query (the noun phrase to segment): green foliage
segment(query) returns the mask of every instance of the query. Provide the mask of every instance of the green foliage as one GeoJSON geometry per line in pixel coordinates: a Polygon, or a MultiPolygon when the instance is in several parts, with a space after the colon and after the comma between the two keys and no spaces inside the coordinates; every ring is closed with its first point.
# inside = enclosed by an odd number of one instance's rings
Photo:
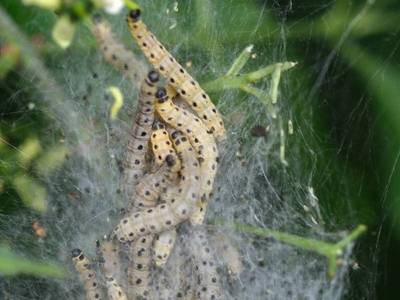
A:
{"type": "Polygon", "coordinates": [[[0,245],[0,275],[10,276],[20,274],[34,275],[38,276],[53,277],[57,277],[59,278],[65,276],[65,270],[58,266],[53,264],[35,262],[16,255],[5,245],[0,245]]]}

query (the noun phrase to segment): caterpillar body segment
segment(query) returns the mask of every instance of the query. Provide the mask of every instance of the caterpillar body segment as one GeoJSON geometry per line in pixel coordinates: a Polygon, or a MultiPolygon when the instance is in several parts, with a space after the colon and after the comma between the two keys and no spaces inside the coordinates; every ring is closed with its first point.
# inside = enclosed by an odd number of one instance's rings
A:
{"type": "Polygon", "coordinates": [[[127,297],[123,289],[121,284],[123,279],[121,265],[119,255],[119,246],[115,240],[106,239],[100,242],[99,242],[97,246],[103,260],[102,267],[103,271],[106,281],[107,293],[110,300],[126,300],[127,297]]]}
{"type": "Polygon", "coordinates": [[[156,266],[161,267],[165,265],[173,249],[177,237],[177,233],[175,229],[170,229],[172,230],[165,231],[159,234],[156,238],[154,242],[153,250],[154,254],[153,253],[155,264],[156,266]]]}
{"type": "Polygon", "coordinates": [[[120,242],[124,242],[131,241],[139,237],[150,234],[156,234],[173,228],[180,223],[188,219],[195,208],[200,191],[199,164],[195,157],[194,150],[185,136],[181,132],[176,132],[171,135],[177,153],[182,165],[180,182],[174,190],[174,196],[169,203],[163,203],[159,204],[153,208],[145,209],[129,214],[127,217],[123,218],[115,228],[114,233],[120,242]]]}
{"type": "Polygon", "coordinates": [[[133,295],[133,299],[141,300],[144,299],[153,299],[153,293],[151,289],[151,276],[150,269],[152,262],[152,255],[151,250],[154,238],[154,235],[146,235],[139,238],[133,242],[130,247],[130,264],[127,275],[128,278],[129,294],[133,295]]]}
{"type": "MultiPolygon", "coordinates": [[[[176,153],[173,147],[173,144],[171,140],[168,132],[166,129],[164,124],[157,120],[155,120],[153,125],[153,129],[150,140],[151,140],[152,149],[154,156],[156,165],[161,165],[167,156],[168,155],[172,155],[176,156],[176,153]]],[[[180,169],[180,162],[177,158],[177,168],[180,169]]]]}
{"type": "Polygon", "coordinates": [[[153,173],[149,173],[148,175],[144,176],[142,180],[136,185],[135,190],[128,204],[128,211],[136,210],[145,207],[150,207],[155,206],[160,195],[160,193],[165,192],[168,186],[175,183],[180,166],[178,162],[178,158],[172,154],[168,154],[164,159],[164,164],[160,167],[153,173]]]}
{"type": "Polygon", "coordinates": [[[106,278],[106,284],[108,295],[108,299],[111,300],[128,300],[128,299],[125,293],[120,285],[116,280],[115,278],[109,277],[111,278],[106,278]]]}
{"type": "Polygon", "coordinates": [[[72,252],[72,258],[74,266],[79,275],[81,281],[84,287],[85,292],[87,300],[99,300],[103,299],[102,294],[99,283],[96,276],[96,273],[91,264],[88,258],[83,254],[82,250],[78,249],[74,249],[72,252]]]}
{"type": "Polygon", "coordinates": [[[152,126],[154,119],[154,96],[157,88],[154,84],[159,80],[158,72],[150,71],[147,77],[142,83],[139,97],[139,101],[135,120],[131,128],[129,141],[127,147],[126,156],[124,162],[124,179],[125,189],[128,196],[132,195],[136,183],[139,177],[143,175],[145,169],[146,163],[145,155],[148,149],[148,143],[152,126]]]}
{"type": "Polygon", "coordinates": [[[220,300],[224,299],[222,288],[219,275],[217,271],[217,264],[214,256],[215,254],[211,247],[207,238],[207,232],[203,228],[197,227],[191,231],[190,251],[193,260],[196,283],[194,290],[196,299],[205,300],[220,300]]]}
{"type": "Polygon", "coordinates": [[[96,16],[93,21],[92,32],[99,46],[100,51],[107,62],[120,72],[138,87],[146,76],[147,67],[142,61],[138,60],[132,52],[125,48],[125,46],[116,39],[109,23],[99,16],[96,16]]]}
{"type": "Polygon", "coordinates": [[[217,140],[221,140],[225,138],[225,131],[223,122],[219,113],[209,97],[201,87],[173,57],[157,39],[147,28],[140,18],[140,10],[132,10],[129,14],[127,20],[130,31],[133,37],[149,61],[161,74],[167,78],[170,85],[179,93],[202,120],[210,132],[212,132],[217,140]]]}
{"type": "Polygon", "coordinates": [[[200,163],[201,191],[201,196],[198,202],[198,207],[191,218],[191,224],[201,224],[204,219],[206,209],[207,201],[210,198],[215,176],[217,171],[218,151],[215,141],[212,135],[207,132],[207,130],[201,121],[191,113],[179,107],[172,102],[171,98],[165,89],[159,88],[156,93],[157,100],[155,105],[158,115],[167,123],[175,129],[182,130],[198,153],[200,163]]]}

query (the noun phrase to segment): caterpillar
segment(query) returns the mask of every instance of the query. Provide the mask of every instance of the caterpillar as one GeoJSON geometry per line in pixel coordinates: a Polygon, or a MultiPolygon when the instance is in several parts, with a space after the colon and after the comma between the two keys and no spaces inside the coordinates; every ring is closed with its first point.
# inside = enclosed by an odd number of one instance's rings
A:
{"type": "Polygon", "coordinates": [[[219,276],[217,272],[217,266],[214,255],[207,238],[207,232],[203,228],[197,227],[190,232],[191,239],[190,244],[190,248],[194,265],[194,270],[196,278],[195,295],[197,300],[211,300],[224,299],[219,276]]]}
{"type": "Polygon", "coordinates": [[[102,295],[99,284],[98,280],[97,280],[95,271],[93,270],[90,262],[88,258],[83,254],[82,250],[78,249],[74,249],[72,252],[72,258],[74,266],[78,273],[80,277],[81,282],[83,283],[86,294],[86,300],[102,300],[102,295]]]}
{"type": "MultiPolygon", "coordinates": [[[[156,164],[159,164],[166,156],[170,154],[175,153],[169,134],[166,129],[164,124],[156,120],[153,125],[153,129],[151,137],[151,142],[156,164]]],[[[155,239],[153,247],[153,255],[156,266],[160,267],[165,264],[174,246],[177,234],[175,229],[170,229],[172,230],[165,231],[159,234],[155,239]]],[[[178,159],[177,161],[180,169],[180,163],[178,159]]]]}
{"type": "Polygon", "coordinates": [[[98,241],[97,246],[100,253],[102,257],[102,265],[103,273],[105,277],[106,281],[107,293],[110,300],[127,300],[127,297],[121,285],[122,279],[121,269],[121,265],[119,257],[119,247],[114,240],[105,239],[101,242],[98,241]]]}
{"type": "Polygon", "coordinates": [[[241,256],[238,250],[234,245],[229,237],[224,234],[220,232],[215,232],[209,236],[212,243],[213,249],[214,247],[216,253],[224,253],[220,256],[223,263],[226,267],[228,271],[228,273],[232,278],[236,278],[242,271],[243,267],[241,256]]]}
{"type": "Polygon", "coordinates": [[[174,152],[173,154],[168,154],[164,159],[165,163],[154,172],[144,176],[142,180],[135,186],[135,189],[128,203],[128,212],[135,209],[146,207],[151,207],[157,204],[158,197],[159,197],[161,192],[166,190],[167,186],[175,183],[176,178],[178,172],[180,168],[180,164],[174,152]]]}
{"type": "Polygon", "coordinates": [[[145,159],[145,155],[148,149],[148,145],[152,124],[154,120],[154,95],[156,91],[156,87],[154,85],[159,79],[158,73],[154,71],[150,71],[141,85],[141,89],[139,97],[139,101],[135,120],[133,123],[130,133],[130,138],[127,147],[127,151],[124,163],[124,188],[128,197],[133,194],[135,184],[140,176],[142,176],[144,172],[146,160],[145,159]]]}
{"type": "Polygon", "coordinates": [[[129,215],[121,220],[118,225],[114,228],[114,233],[120,242],[124,242],[131,241],[141,236],[152,234],[156,234],[173,228],[178,224],[188,219],[196,206],[196,203],[199,196],[200,187],[199,184],[200,179],[199,174],[199,164],[194,155],[194,151],[187,138],[180,132],[176,131],[171,136],[175,148],[182,165],[180,182],[174,190],[174,196],[170,203],[163,203],[159,204],[153,208],[146,209],[142,209],[129,215]]]}
{"type": "Polygon", "coordinates": [[[147,68],[145,64],[136,58],[132,52],[125,48],[125,46],[116,39],[109,23],[97,14],[93,19],[92,33],[98,44],[101,52],[106,61],[119,71],[132,82],[139,87],[141,82],[145,77],[147,68]]]}
{"type": "Polygon", "coordinates": [[[174,229],[170,229],[172,230],[165,231],[159,234],[156,238],[154,242],[153,253],[154,251],[154,259],[156,266],[160,267],[164,265],[167,261],[173,248],[174,247],[177,236],[176,230],[174,229]]]}
{"type": "MultiPolygon", "coordinates": [[[[130,289],[129,292],[136,299],[151,298],[150,281],[150,274],[149,269],[152,261],[151,250],[154,238],[154,235],[147,235],[132,242],[130,246],[130,261],[128,271],[128,284],[130,289]]],[[[156,205],[160,193],[166,189],[166,186],[175,180],[178,170],[176,161],[178,161],[174,154],[168,154],[165,158],[165,163],[154,173],[144,177],[142,181],[137,184],[135,191],[135,201],[130,201],[131,206],[129,210],[134,211],[140,208],[147,207],[151,207],[156,205]]]]}
{"type": "Polygon", "coordinates": [[[196,209],[191,219],[191,224],[202,224],[205,214],[206,201],[210,198],[217,167],[218,159],[218,150],[213,136],[209,134],[199,119],[189,112],[179,107],[173,103],[165,88],[159,88],[156,93],[157,100],[155,106],[157,113],[166,123],[175,128],[184,132],[199,155],[201,180],[200,184],[201,188],[201,196],[198,203],[199,208],[196,209]]]}
{"type": "Polygon", "coordinates": [[[141,11],[138,9],[130,11],[127,19],[129,30],[144,54],[152,65],[164,76],[168,79],[169,84],[181,95],[190,106],[201,118],[210,132],[212,132],[217,140],[221,140],[225,138],[225,131],[223,122],[219,113],[207,94],[200,86],[171,55],[157,39],[147,28],[140,18],[141,11]]]}

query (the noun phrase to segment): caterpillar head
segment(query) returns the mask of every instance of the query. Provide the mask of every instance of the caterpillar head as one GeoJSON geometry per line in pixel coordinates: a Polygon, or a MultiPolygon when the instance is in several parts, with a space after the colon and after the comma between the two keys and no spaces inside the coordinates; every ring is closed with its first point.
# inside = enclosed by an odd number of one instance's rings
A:
{"type": "Polygon", "coordinates": [[[168,99],[168,95],[166,89],[163,87],[159,87],[157,90],[156,94],[155,95],[158,100],[157,102],[161,104],[162,103],[166,102],[168,99]]]}
{"type": "Polygon", "coordinates": [[[159,73],[157,71],[153,70],[148,73],[147,78],[150,83],[155,83],[159,81],[159,73]]]}
{"type": "Polygon", "coordinates": [[[134,9],[130,11],[129,14],[128,18],[135,22],[139,21],[141,13],[141,10],[139,9],[134,9]]]}
{"type": "Polygon", "coordinates": [[[76,248],[72,250],[72,258],[78,258],[82,253],[82,258],[79,258],[81,261],[84,257],[81,249],[77,248],[76,248]]]}
{"type": "Polygon", "coordinates": [[[169,167],[173,167],[176,163],[176,160],[175,156],[170,154],[171,155],[167,155],[165,160],[167,164],[169,167]]]}

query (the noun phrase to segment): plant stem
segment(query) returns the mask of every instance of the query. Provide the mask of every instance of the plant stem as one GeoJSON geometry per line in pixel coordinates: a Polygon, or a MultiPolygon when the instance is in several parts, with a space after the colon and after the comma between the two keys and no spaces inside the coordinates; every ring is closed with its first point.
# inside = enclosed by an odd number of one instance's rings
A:
{"type": "MultiPolygon", "coordinates": [[[[237,76],[231,76],[226,74],[221,77],[209,82],[205,83],[204,87],[208,92],[212,92],[224,90],[229,89],[239,89],[249,84],[260,80],[272,74],[277,67],[284,71],[289,69],[295,66],[297,64],[294,62],[281,62],[264,67],[256,71],[248,73],[243,75],[237,76]]],[[[237,61],[240,57],[233,63],[231,68],[238,63],[237,61]]]]}
{"type": "Polygon", "coordinates": [[[336,243],[332,243],[321,241],[311,238],[307,238],[288,233],[273,230],[240,223],[235,223],[227,224],[224,222],[219,220],[214,223],[221,225],[226,225],[233,228],[238,231],[249,233],[264,237],[271,237],[281,242],[306,250],[315,252],[327,258],[328,262],[328,274],[332,279],[335,275],[337,270],[337,260],[343,252],[343,250],[367,230],[366,225],[359,225],[344,238],[336,243]]]}

